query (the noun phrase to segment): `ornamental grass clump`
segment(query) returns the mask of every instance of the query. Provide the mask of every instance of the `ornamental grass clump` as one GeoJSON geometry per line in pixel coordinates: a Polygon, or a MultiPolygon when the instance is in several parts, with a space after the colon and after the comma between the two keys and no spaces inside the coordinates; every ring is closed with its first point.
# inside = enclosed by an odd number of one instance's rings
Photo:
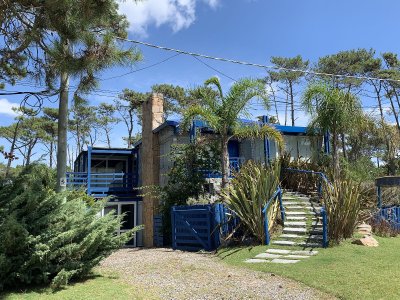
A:
{"type": "MultiPolygon", "coordinates": [[[[264,243],[265,237],[262,211],[269,199],[273,196],[279,185],[279,181],[280,165],[276,164],[270,167],[249,160],[240,170],[235,176],[228,187],[222,191],[222,196],[224,204],[230,208],[239,217],[241,226],[244,226],[244,232],[251,235],[259,242],[264,243]]],[[[270,229],[275,222],[278,211],[278,202],[274,201],[268,210],[268,217],[270,229]]]]}
{"type": "Polygon", "coordinates": [[[357,224],[358,218],[360,212],[363,195],[363,190],[360,183],[356,183],[352,180],[347,178],[336,179],[332,186],[326,184],[324,191],[324,203],[328,218],[328,236],[330,240],[335,243],[338,243],[342,240],[352,237],[357,224]]]}
{"type": "Polygon", "coordinates": [[[81,278],[86,275],[103,259],[122,246],[133,237],[134,233],[137,228],[121,235],[115,235],[115,230],[121,226],[122,219],[111,213],[103,217],[99,217],[106,202],[98,201],[88,204],[86,195],[81,195],[75,192],[55,193],[55,172],[43,165],[31,165],[22,171],[20,175],[11,184],[0,187],[0,290],[7,288],[19,288],[35,284],[51,284],[54,289],[67,284],[70,280],[81,278]]]}

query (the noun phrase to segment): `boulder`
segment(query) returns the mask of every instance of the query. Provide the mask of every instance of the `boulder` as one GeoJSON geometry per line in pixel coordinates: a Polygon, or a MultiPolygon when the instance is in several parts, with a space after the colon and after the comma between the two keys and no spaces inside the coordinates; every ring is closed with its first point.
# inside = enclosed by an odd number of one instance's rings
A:
{"type": "Polygon", "coordinates": [[[355,239],[357,240],[353,241],[353,244],[361,245],[369,247],[378,247],[379,244],[377,240],[371,236],[369,235],[364,235],[364,237],[359,239],[355,239]]]}
{"type": "Polygon", "coordinates": [[[356,231],[357,229],[357,233],[364,235],[371,235],[372,231],[372,229],[371,225],[365,224],[366,223],[358,225],[356,231]]]}

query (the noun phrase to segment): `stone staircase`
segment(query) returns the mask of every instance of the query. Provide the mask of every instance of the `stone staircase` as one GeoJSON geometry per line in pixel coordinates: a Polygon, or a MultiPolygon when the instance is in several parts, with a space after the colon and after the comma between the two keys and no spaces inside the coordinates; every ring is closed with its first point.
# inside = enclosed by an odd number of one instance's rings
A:
{"type": "Polygon", "coordinates": [[[281,235],[273,240],[270,245],[274,248],[269,249],[264,253],[257,255],[254,259],[245,260],[249,263],[261,263],[265,262],[280,263],[297,263],[302,259],[306,259],[318,253],[319,252],[312,249],[323,246],[323,238],[322,219],[320,216],[321,207],[317,195],[307,196],[292,192],[286,191],[283,195],[282,200],[285,211],[285,221],[283,231],[281,235]]]}

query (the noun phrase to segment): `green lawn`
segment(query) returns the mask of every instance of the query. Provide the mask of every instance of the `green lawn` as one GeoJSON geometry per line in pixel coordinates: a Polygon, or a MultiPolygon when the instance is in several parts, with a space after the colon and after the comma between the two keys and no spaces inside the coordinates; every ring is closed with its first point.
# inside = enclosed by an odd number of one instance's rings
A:
{"type": "Polygon", "coordinates": [[[325,249],[319,249],[320,253],[316,256],[295,264],[287,265],[267,263],[259,264],[248,264],[243,262],[246,258],[251,258],[267,249],[267,246],[261,246],[220,250],[218,256],[229,264],[250,268],[256,270],[273,273],[294,279],[343,299],[400,299],[400,238],[376,238],[379,242],[379,247],[373,248],[355,245],[348,241],[338,246],[325,249]]]}
{"type": "Polygon", "coordinates": [[[64,300],[74,300],[111,299],[116,300],[121,299],[140,300],[157,299],[152,295],[142,290],[137,289],[134,287],[123,282],[114,275],[105,273],[101,273],[92,276],[83,281],[71,284],[64,289],[54,292],[49,288],[37,288],[24,291],[16,291],[3,294],[0,294],[0,299],[13,300],[19,300],[23,299],[34,300],[64,300]]]}

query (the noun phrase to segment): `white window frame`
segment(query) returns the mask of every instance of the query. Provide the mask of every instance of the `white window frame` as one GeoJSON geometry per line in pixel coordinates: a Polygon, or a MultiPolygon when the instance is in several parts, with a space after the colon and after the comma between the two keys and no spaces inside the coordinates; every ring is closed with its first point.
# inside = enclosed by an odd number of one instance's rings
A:
{"type": "MultiPolygon", "coordinates": [[[[108,202],[106,203],[106,207],[111,206],[117,206],[117,215],[120,216],[122,211],[121,207],[124,205],[134,205],[134,226],[135,228],[138,224],[137,225],[138,219],[138,208],[137,201],[121,201],[119,202],[108,202]]],[[[134,233],[133,240],[133,246],[131,245],[127,245],[124,247],[137,247],[137,233],[134,233]]],[[[119,235],[130,230],[131,229],[122,229],[120,228],[116,230],[117,234],[119,235]]],[[[105,214],[103,209],[101,213],[102,218],[105,214]]]]}

